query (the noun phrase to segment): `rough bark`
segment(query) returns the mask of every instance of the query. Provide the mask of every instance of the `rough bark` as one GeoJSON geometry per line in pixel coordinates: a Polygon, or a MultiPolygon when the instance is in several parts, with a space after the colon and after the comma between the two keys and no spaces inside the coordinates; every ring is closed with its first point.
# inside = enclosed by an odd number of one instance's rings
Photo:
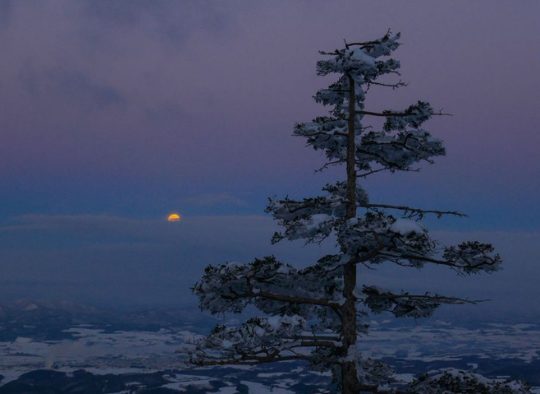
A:
{"type": "MultiPolygon", "coordinates": [[[[356,261],[353,259],[344,266],[344,286],[343,295],[346,300],[342,309],[342,352],[347,355],[351,346],[355,347],[357,339],[356,314],[356,300],[354,292],[356,285],[356,261]]],[[[347,177],[347,200],[346,219],[350,219],[356,217],[356,175],[355,152],[355,104],[356,98],[354,80],[349,76],[349,104],[348,108],[349,116],[348,122],[347,151],[347,161],[346,165],[347,177]]],[[[342,385],[343,394],[357,394],[360,386],[357,375],[357,369],[356,362],[352,360],[341,363],[342,385]]]]}

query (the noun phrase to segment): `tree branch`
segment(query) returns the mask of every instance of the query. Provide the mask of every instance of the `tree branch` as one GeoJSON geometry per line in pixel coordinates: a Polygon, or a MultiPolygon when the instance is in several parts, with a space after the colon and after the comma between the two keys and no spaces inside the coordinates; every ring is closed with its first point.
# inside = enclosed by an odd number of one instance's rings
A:
{"type": "Polygon", "coordinates": [[[252,289],[250,296],[255,297],[260,297],[276,301],[286,302],[294,304],[300,304],[317,305],[322,306],[329,307],[337,311],[339,310],[340,304],[335,302],[330,301],[325,299],[317,299],[305,297],[293,296],[272,293],[263,291],[255,292],[252,289]]]}
{"type": "Polygon", "coordinates": [[[373,85],[385,87],[389,87],[393,89],[396,89],[400,87],[404,87],[408,86],[407,83],[401,81],[401,80],[396,83],[384,83],[372,81],[368,82],[368,88],[369,86],[369,85],[373,85]]]}
{"type": "MultiPolygon", "coordinates": [[[[463,266],[455,264],[455,262],[448,260],[442,260],[426,256],[416,255],[411,255],[405,254],[395,255],[384,253],[379,253],[379,255],[383,257],[404,260],[415,260],[427,262],[439,265],[447,266],[459,271],[459,269],[467,269],[469,270],[477,268],[488,265],[495,265],[496,261],[488,256],[484,257],[490,262],[487,265],[485,261],[482,261],[476,264],[472,264],[463,266]]],[[[405,266],[409,266],[411,265],[401,264],[398,263],[398,265],[405,266]]]]}
{"type": "Polygon", "coordinates": [[[363,206],[366,208],[374,208],[393,209],[406,211],[410,212],[423,214],[428,213],[434,214],[439,217],[443,215],[452,215],[462,217],[467,217],[467,215],[463,213],[456,211],[450,211],[430,210],[426,210],[418,208],[414,208],[406,206],[399,206],[387,204],[367,204],[363,206]]]}
{"type": "Polygon", "coordinates": [[[296,336],[288,337],[281,337],[284,339],[302,340],[317,341],[317,340],[322,341],[338,341],[341,339],[339,336],[323,335],[294,335],[296,336]]]}
{"type": "Polygon", "coordinates": [[[243,357],[239,359],[214,359],[210,358],[203,360],[194,360],[193,363],[200,366],[206,366],[229,365],[255,365],[264,363],[284,361],[299,360],[310,360],[313,358],[311,356],[296,354],[295,355],[283,356],[275,356],[271,355],[267,356],[257,356],[243,357]]]}
{"type": "Polygon", "coordinates": [[[331,341],[321,341],[315,340],[317,341],[302,341],[297,345],[291,346],[291,348],[298,347],[321,347],[336,348],[339,346],[336,346],[335,342],[331,341]]]}
{"type": "MultiPolygon", "coordinates": [[[[356,113],[363,115],[375,116],[380,117],[400,117],[411,116],[411,114],[410,113],[400,112],[394,112],[390,111],[384,112],[377,112],[361,110],[362,111],[356,111],[356,113]]],[[[433,116],[453,116],[452,114],[448,113],[444,113],[441,111],[437,112],[432,113],[433,116]]]]}
{"type": "MultiPolygon", "coordinates": [[[[413,169],[409,168],[389,167],[383,167],[374,170],[368,171],[364,173],[357,174],[357,177],[362,178],[366,177],[370,175],[385,171],[391,171],[412,172],[418,172],[421,170],[418,168],[413,169]]],[[[372,152],[369,154],[373,156],[372,152]]]]}
{"type": "Polygon", "coordinates": [[[315,172],[321,172],[326,169],[333,165],[337,165],[345,162],[343,161],[345,160],[335,160],[337,161],[333,161],[325,163],[325,164],[318,169],[315,170],[315,172]]]}
{"type": "Polygon", "coordinates": [[[389,170],[389,168],[385,167],[374,170],[372,170],[362,173],[358,173],[357,176],[359,178],[363,178],[373,174],[389,170]]]}

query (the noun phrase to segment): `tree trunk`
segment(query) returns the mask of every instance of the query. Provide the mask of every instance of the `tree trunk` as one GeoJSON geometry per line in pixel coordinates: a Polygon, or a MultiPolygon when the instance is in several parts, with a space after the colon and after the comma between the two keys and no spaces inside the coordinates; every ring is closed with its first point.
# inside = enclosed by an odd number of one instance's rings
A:
{"type": "MultiPolygon", "coordinates": [[[[344,286],[343,295],[346,300],[342,308],[342,334],[343,338],[342,343],[344,355],[349,355],[350,350],[355,349],[357,340],[356,313],[356,298],[354,292],[356,285],[356,261],[353,259],[344,265],[344,286]]],[[[349,114],[348,127],[347,160],[346,166],[347,174],[347,200],[346,219],[350,219],[356,217],[356,174],[355,153],[356,149],[355,145],[355,99],[355,88],[353,79],[349,76],[349,103],[348,110],[349,114]]],[[[357,394],[360,386],[358,379],[356,360],[349,360],[341,363],[342,385],[343,394],[357,394]]]]}

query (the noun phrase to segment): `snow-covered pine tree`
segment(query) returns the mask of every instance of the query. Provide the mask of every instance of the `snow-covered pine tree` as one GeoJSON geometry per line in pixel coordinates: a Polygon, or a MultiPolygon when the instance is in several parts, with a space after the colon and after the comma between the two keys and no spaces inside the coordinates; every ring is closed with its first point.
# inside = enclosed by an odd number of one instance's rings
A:
{"type": "Polygon", "coordinates": [[[406,206],[373,203],[357,181],[380,172],[408,171],[421,161],[432,163],[433,157],[445,154],[443,144],[422,127],[435,113],[429,102],[419,101],[402,110],[375,111],[365,107],[366,92],[372,87],[388,87],[392,89],[404,86],[401,82],[389,83],[380,77],[398,75],[400,63],[389,56],[398,48],[400,35],[389,33],[374,41],[345,43],[344,48],[330,52],[320,52],[323,57],[317,64],[317,75],[337,74],[337,81],[315,93],[315,101],[331,108],[329,116],[318,117],[311,122],[296,124],[294,135],[304,137],[314,149],[324,151],[329,165],[345,164],[345,180],[324,186],[323,195],[296,200],[290,199],[270,199],[267,209],[284,229],[274,235],[272,242],[303,239],[308,242],[317,242],[333,235],[337,241],[336,253],[324,256],[308,268],[298,269],[271,256],[255,260],[248,264],[224,264],[207,266],[201,279],[194,287],[201,308],[215,314],[241,312],[249,305],[256,306],[265,316],[252,318],[239,326],[230,327],[219,325],[200,343],[192,354],[192,362],[200,365],[253,364],[286,360],[308,360],[315,368],[331,370],[338,390],[346,394],[375,391],[387,374],[384,366],[373,360],[363,358],[357,351],[358,334],[366,330],[366,313],[390,312],[397,317],[428,317],[440,304],[463,304],[471,301],[429,293],[413,294],[405,291],[395,292],[357,281],[357,269],[391,262],[402,267],[420,268],[427,264],[446,266],[462,274],[496,271],[502,261],[490,244],[470,241],[454,246],[444,246],[432,239],[421,221],[426,215],[462,215],[458,212],[420,209],[406,206]],[[380,130],[366,123],[370,118],[382,120],[380,130]]]}

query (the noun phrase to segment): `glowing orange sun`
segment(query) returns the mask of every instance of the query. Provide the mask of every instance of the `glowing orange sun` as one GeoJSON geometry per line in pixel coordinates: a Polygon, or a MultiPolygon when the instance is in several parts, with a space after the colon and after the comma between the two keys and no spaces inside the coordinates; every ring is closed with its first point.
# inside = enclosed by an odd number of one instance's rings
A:
{"type": "Polygon", "coordinates": [[[181,216],[177,213],[172,213],[168,215],[167,220],[169,222],[177,222],[181,220],[181,216]]]}

